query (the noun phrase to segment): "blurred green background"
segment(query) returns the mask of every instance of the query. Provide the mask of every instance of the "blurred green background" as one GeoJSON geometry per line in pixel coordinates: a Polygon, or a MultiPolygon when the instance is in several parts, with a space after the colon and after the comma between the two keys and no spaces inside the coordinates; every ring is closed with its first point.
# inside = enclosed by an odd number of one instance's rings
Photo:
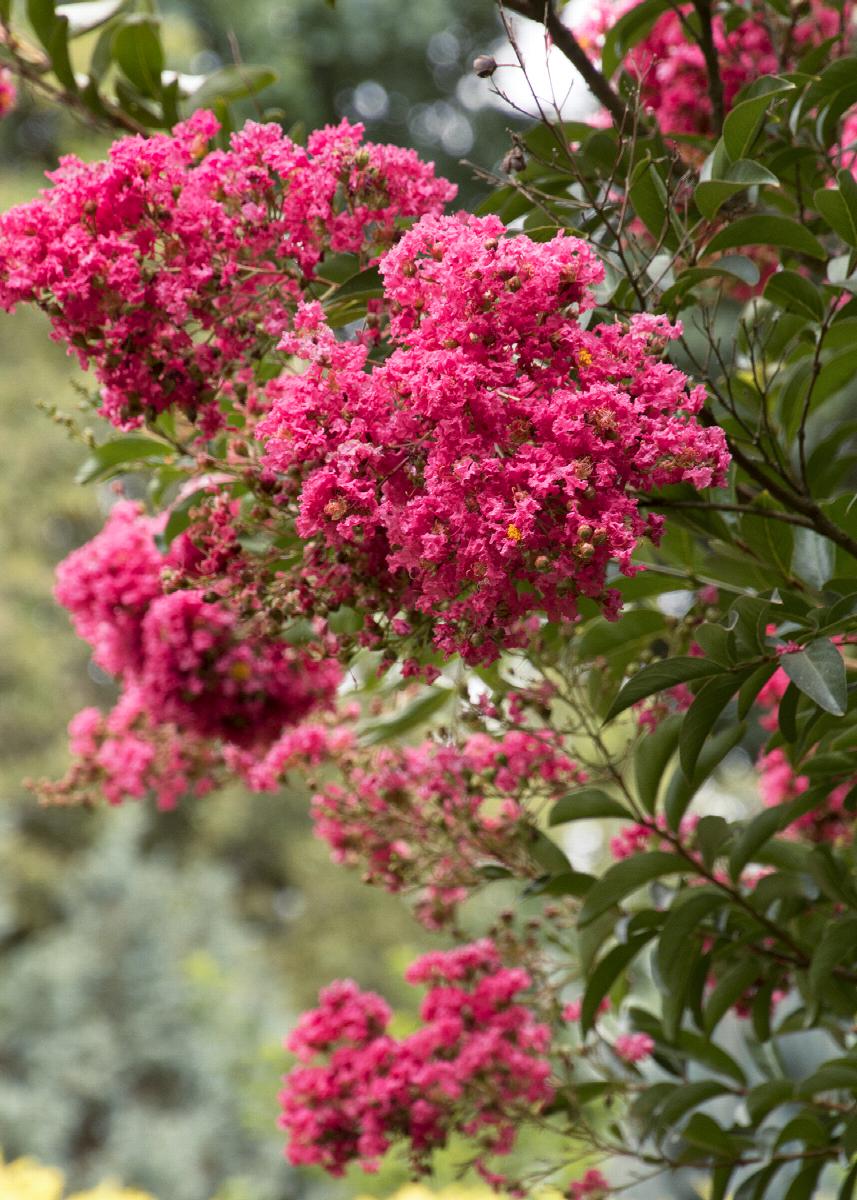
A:
{"type": "MultiPolygon", "coordinates": [[[[85,447],[36,406],[54,406],[78,420],[75,367],[35,313],[0,314],[0,457],[0,563],[0,1149],[7,1159],[28,1153],[65,1170],[71,1191],[113,1176],[169,1200],[284,1200],[304,1196],[385,1195],[407,1176],[401,1164],[370,1181],[358,1174],[338,1184],[286,1168],[276,1122],[278,1082],[286,1064],[281,1037],[326,981],[345,974],[384,992],[407,1013],[414,1002],[401,982],[402,967],[425,941],[400,902],[362,887],[357,876],[334,867],[310,833],[305,794],[250,797],[235,790],[163,815],[137,804],[112,812],[40,809],[22,783],[26,776],[61,775],[66,763],[65,723],[84,704],[110,705],[113,686],[92,665],[51,594],[54,563],[98,530],[111,493],[72,482],[85,447]]],[[[335,10],[320,0],[187,0],[165,6],[164,40],[171,68],[198,73],[232,60],[237,46],[245,61],[272,64],[281,78],[259,101],[290,130],[348,117],[365,121],[369,137],[414,146],[460,184],[465,203],[480,192],[465,157],[491,168],[506,148],[509,116],[485,104],[486,86],[469,74],[469,62],[499,36],[491,0],[338,0],[335,10]]],[[[26,96],[0,129],[0,203],[5,208],[36,193],[44,170],[70,149],[92,158],[107,142],[26,96]]]]}

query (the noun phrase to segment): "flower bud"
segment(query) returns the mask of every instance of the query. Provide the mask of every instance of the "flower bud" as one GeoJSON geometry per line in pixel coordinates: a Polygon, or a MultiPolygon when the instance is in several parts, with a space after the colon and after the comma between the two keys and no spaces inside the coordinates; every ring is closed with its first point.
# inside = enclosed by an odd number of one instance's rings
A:
{"type": "Polygon", "coordinates": [[[478,55],[473,62],[473,69],[476,75],[481,78],[487,78],[493,75],[498,66],[493,56],[489,55],[478,55]]]}
{"type": "Polygon", "coordinates": [[[506,154],[502,160],[501,169],[507,175],[519,172],[525,169],[526,165],[526,157],[522,149],[518,146],[513,146],[506,154]]]}

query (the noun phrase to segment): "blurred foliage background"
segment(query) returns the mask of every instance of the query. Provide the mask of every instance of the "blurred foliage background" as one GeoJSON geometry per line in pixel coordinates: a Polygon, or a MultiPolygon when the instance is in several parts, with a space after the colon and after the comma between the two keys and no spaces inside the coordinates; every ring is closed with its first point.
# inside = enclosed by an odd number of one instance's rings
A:
{"type": "MultiPolygon", "coordinates": [[[[334,867],[310,833],[305,796],[223,794],[167,815],[134,805],[118,812],[39,809],[23,784],[25,777],[58,774],[65,768],[65,723],[80,706],[112,702],[112,685],[92,665],[51,594],[55,562],[96,532],[112,498],[109,491],[78,487],[73,480],[86,448],[38,404],[78,419],[74,390],[85,383],[36,314],[0,315],[0,504],[6,516],[0,527],[0,1149],[7,1160],[32,1154],[62,1170],[72,1191],[112,1176],[165,1200],[284,1200],[305,1196],[385,1195],[407,1179],[404,1167],[388,1167],[369,1189],[363,1176],[335,1183],[286,1168],[276,1124],[276,1095],[286,1059],[279,1044],[297,1014],[331,978],[346,975],[385,992],[407,1017],[415,999],[401,983],[401,970],[425,940],[397,901],[361,887],[357,877],[334,867]]],[[[241,115],[275,117],[289,129],[309,129],[344,116],[365,121],[370,138],[412,145],[460,184],[465,204],[481,191],[462,157],[491,168],[507,146],[508,115],[486,104],[486,88],[468,72],[471,58],[495,41],[499,32],[491,0],[343,0],[332,10],[320,0],[179,0],[165,6],[164,39],[170,68],[196,73],[241,58],[274,66],[280,80],[241,115]]],[[[5,208],[34,194],[60,153],[102,154],[107,141],[26,95],[0,129],[0,202],[5,208]]]]}

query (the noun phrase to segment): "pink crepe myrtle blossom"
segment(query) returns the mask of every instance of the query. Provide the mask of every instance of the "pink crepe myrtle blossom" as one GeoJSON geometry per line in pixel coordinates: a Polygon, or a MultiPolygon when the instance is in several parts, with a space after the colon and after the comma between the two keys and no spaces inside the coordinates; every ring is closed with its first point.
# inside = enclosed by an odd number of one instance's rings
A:
{"type": "Polygon", "coordinates": [[[610,1185],[603,1175],[599,1170],[592,1168],[586,1171],[582,1178],[571,1183],[569,1191],[569,1200],[600,1200],[607,1197],[610,1191],[610,1185]]]}
{"type": "Polygon", "coordinates": [[[722,482],[728,459],[722,430],[704,428],[695,420],[705,393],[660,357],[665,344],[680,332],[663,317],[636,315],[627,322],[581,327],[577,316],[594,304],[591,287],[604,273],[590,249],[578,239],[561,235],[541,244],[521,235],[508,238],[501,221],[460,215],[452,218],[425,217],[379,263],[391,312],[392,355],[369,369],[365,345],[335,339],[318,304],[302,306],[282,348],[309,363],[303,374],[280,377],[274,386],[271,413],[258,425],[266,445],[265,463],[293,488],[299,534],[333,558],[353,562],[352,579],[371,578],[373,599],[384,597],[391,619],[404,611],[413,627],[430,626],[432,642],[443,654],[461,653],[469,663],[486,663],[532,637],[526,622],[539,611],[559,621],[574,619],[579,595],[595,598],[609,617],[618,613],[619,593],[605,585],[609,563],[632,575],[631,555],[641,537],[658,538],[663,519],[641,511],[634,492],[682,480],[700,489],[722,482]]]}
{"type": "Polygon", "coordinates": [[[163,519],[148,518],[137,503],[117,503],[101,533],[67,557],[57,569],[57,597],[70,611],[78,633],[92,644],[97,663],[120,678],[146,710],[153,725],[171,725],[198,738],[222,739],[239,747],[269,747],[286,727],[299,723],[313,708],[329,709],[342,675],[337,662],[314,652],[313,647],[293,647],[241,619],[228,601],[194,588],[165,593],[163,573],[171,559],[160,554],[153,538],[163,519]]]}
{"type": "Polygon", "coordinates": [[[585,779],[576,764],[565,754],[560,737],[547,731],[534,732],[514,730],[497,739],[482,733],[471,735],[460,748],[431,740],[414,747],[384,748],[362,764],[357,756],[344,772],[343,783],[331,783],[310,803],[316,834],[329,844],[334,861],[363,869],[365,879],[392,892],[418,892],[416,916],[432,929],[449,923],[458,905],[484,880],[484,864],[502,865],[531,878],[543,872],[530,853],[533,834],[532,820],[541,807],[585,779]]]}
{"type": "Polygon", "coordinates": [[[391,1011],[379,996],[362,992],[350,981],[335,983],[321,993],[319,1008],[303,1016],[286,1044],[302,1063],[285,1078],[280,1124],[288,1133],[287,1157],[295,1165],[316,1164],[339,1176],[352,1161],[371,1171],[392,1144],[405,1143],[416,1172],[426,1173],[431,1152],[444,1146],[453,1134],[463,1134],[477,1143],[484,1175],[490,1174],[485,1158],[509,1153],[515,1145],[517,1123],[553,1098],[548,1059],[549,1031],[519,999],[532,983],[522,968],[504,966],[495,945],[487,939],[448,951],[431,953],[413,963],[406,976],[409,982],[429,987],[420,1009],[421,1024],[415,1032],[398,1040],[388,1032],[391,1011]]]}
{"type": "Polygon", "coordinates": [[[649,1035],[642,1033],[632,1033],[618,1036],[613,1044],[614,1051],[623,1060],[631,1064],[635,1064],[649,1057],[654,1049],[655,1043],[649,1035]]]}
{"type": "Polygon", "coordinates": [[[0,119],[6,117],[15,107],[17,100],[17,89],[14,78],[8,68],[0,67],[0,119]]]}
{"type": "Polygon", "coordinates": [[[131,428],[169,408],[178,409],[210,435],[225,423],[219,398],[246,387],[245,371],[264,341],[273,342],[287,325],[305,287],[328,252],[356,254],[368,262],[390,245],[400,219],[439,212],[456,191],[410,150],[363,142],[363,127],[345,122],[314,132],[304,149],[287,137],[277,125],[249,123],[231,136],[228,150],[208,149],[220,126],[211,113],[199,111],[168,134],[121,138],[112,145],[107,160],[88,164],[73,156],[65,156],[38,198],[0,216],[0,308],[12,309],[20,302],[35,303],[49,314],[54,337],[94,371],[101,387],[101,412],[120,428],[131,428]]]}
{"type": "MultiPolygon", "coordinates": [[[[854,8],[850,1],[842,8],[825,0],[813,0],[796,20],[786,13],[779,21],[773,11],[750,4],[745,5],[746,19],[739,21],[715,11],[711,27],[719,64],[724,106],[728,112],[740,90],[760,76],[797,70],[801,55],[831,39],[830,56],[836,57],[847,53],[854,8]]],[[[654,114],[664,133],[687,134],[708,134],[712,132],[712,109],[703,51],[688,31],[685,21],[693,6],[683,5],[659,15],[649,30],[624,57],[624,68],[639,81],[641,104],[654,114]]],[[[579,23],[577,31],[589,46],[599,50],[609,29],[633,6],[633,0],[604,0],[579,23]]]]}

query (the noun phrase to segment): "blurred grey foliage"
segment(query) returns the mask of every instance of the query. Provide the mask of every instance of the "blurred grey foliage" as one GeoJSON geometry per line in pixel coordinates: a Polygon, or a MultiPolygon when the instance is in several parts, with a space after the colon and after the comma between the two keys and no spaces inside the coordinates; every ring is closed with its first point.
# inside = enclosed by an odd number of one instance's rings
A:
{"type": "MultiPolygon", "coordinates": [[[[283,1062],[278,1041],[293,1017],[281,992],[270,985],[261,943],[236,918],[234,878],[221,865],[197,862],[180,869],[157,855],[143,856],[140,844],[147,825],[144,811],[129,806],[113,815],[90,850],[72,865],[56,894],[63,922],[5,956],[0,1011],[0,1142],[6,1155],[32,1154],[67,1167],[71,1186],[91,1185],[112,1174],[168,1200],[203,1200],[231,1180],[223,1195],[247,1195],[256,1200],[287,1200],[301,1188],[282,1158],[281,1140],[274,1126],[275,1095],[283,1062]]],[[[11,912],[8,896],[3,896],[0,919],[11,912]]]]}

